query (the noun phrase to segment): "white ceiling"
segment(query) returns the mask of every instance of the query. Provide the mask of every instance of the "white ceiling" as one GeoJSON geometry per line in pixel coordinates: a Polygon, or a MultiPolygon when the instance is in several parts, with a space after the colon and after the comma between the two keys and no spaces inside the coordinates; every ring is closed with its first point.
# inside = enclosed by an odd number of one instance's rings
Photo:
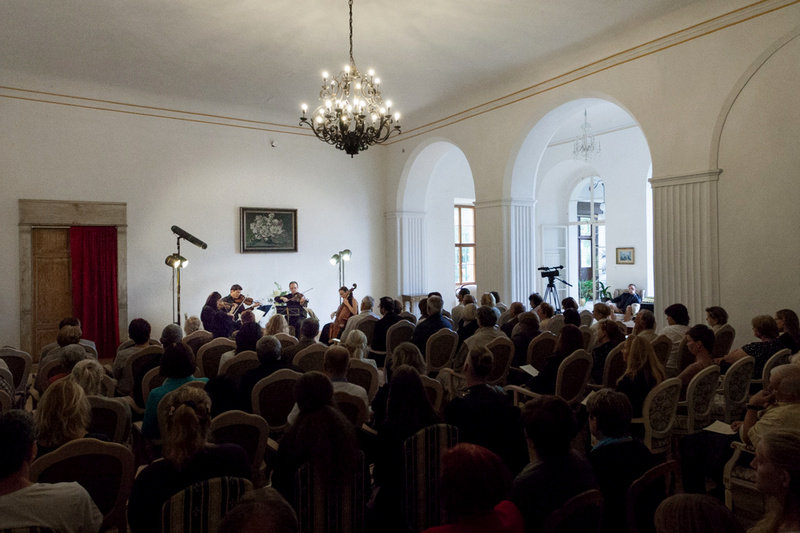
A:
{"type": "MultiPolygon", "coordinates": [[[[261,118],[295,124],[301,100],[314,104],[323,70],[338,71],[348,61],[347,0],[1,0],[0,5],[0,68],[115,87],[167,97],[197,99],[263,110],[261,118]]],[[[663,14],[703,0],[427,0],[356,0],[354,6],[354,56],[359,69],[375,68],[382,81],[384,93],[405,116],[448,96],[496,82],[501,77],[528,71],[533,79],[536,65],[560,52],[578,50],[609,34],[630,31],[663,14]]]]}

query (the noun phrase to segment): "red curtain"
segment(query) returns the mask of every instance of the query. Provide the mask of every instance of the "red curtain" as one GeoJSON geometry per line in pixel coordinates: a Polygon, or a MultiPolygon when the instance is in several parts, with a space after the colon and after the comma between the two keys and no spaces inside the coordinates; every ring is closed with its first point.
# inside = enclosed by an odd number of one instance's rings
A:
{"type": "Polygon", "coordinates": [[[113,358],[119,342],[117,278],[117,231],[115,227],[96,227],[83,226],[70,228],[70,245],[72,269],[72,294],[74,315],[80,319],[82,324],[83,338],[95,341],[100,358],[113,358]]]}

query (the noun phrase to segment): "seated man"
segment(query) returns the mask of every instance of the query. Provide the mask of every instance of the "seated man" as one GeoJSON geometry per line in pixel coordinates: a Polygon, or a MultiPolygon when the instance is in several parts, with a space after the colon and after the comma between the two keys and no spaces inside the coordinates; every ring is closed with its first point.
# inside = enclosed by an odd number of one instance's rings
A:
{"type": "Polygon", "coordinates": [[[637,293],[635,284],[632,283],[628,285],[627,290],[611,300],[611,306],[615,313],[625,313],[629,305],[636,303],[641,303],[641,299],[637,293]]]}
{"type": "Polygon", "coordinates": [[[291,364],[295,355],[304,349],[316,344],[322,344],[316,341],[316,337],[319,333],[319,324],[318,320],[311,318],[307,318],[300,323],[299,334],[299,342],[293,345],[288,345],[283,347],[281,353],[281,357],[291,364]]]}
{"type": "MultiPolygon", "coordinates": [[[[66,317],[60,321],[58,327],[59,331],[66,326],[75,326],[81,329],[81,321],[76,317],[66,317]]],[[[41,361],[50,351],[64,345],[59,345],[58,341],[45,345],[41,350],[39,359],[41,365],[41,361]]],[[[79,338],[78,343],[91,349],[91,353],[96,354],[97,350],[95,342],[87,339],[79,338]]]]}
{"type": "Polygon", "coordinates": [[[30,466],[37,453],[34,424],[30,414],[20,410],[12,410],[0,416],[0,529],[24,528],[36,526],[62,532],[97,532],[104,518],[85,489],[76,482],[62,483],[33,483],[30,479],[30,466]]]}
{"type": "Polygon", "coordinates": [[[441,297],[435,295],[427,299],[427,307],[428,317],[423,321],[418,323],[413,333],[412,342],[419,348],[421,353],[425,354],[427,341],[429,337],[439,330],[445,328],[453,330],[454,329],[449,320],[443,317],[441,312],[443,304],[441,297]]]}
{"type": "Polygon", "coordinates": [[[451,316],[457,329],[459,326],[459,322],[461,319],[462,313],[466,304],[463,301],[464,296],[470,295],[470,290],[463,287],[458,291],[457,296],[458,304],[452,308],[451,312],[451,316]]]}
{"type": "Polygon", "coordinates": [[[114,376],[118,381],[117,389],[121,395],[131,395],[135,377],[128,374],[127,361],[137,352],[149,346],[149,342],[151,331],[151,326],[147,321],[141,318],[136,318],[130,322],[128,330],[129,338],[134,342],[133,346],[118,351],[112,365],[112,369],[114,376]]]}
{"type": "Polygon", "coordinates": [[[377,319],[381,318],[373,311],[375,301],[372,296],[367,295],[362,298],[360,304],[360,313],[349,318],[343,331],[340,335],[343,342],[345,340],[349,332],[358,329],[358,326],[368,315],[377,319]]]}
{"type": "Polygon", "coordinates": [[[375,325],[371,347],[370,358],[374,359],[379,367],[385,366],[386,361],[386,343],[386,338],[388,330],[391,326],[403,319],[399,314],[399,309],[395,304],[395,300],[388,296],[380,297],[379,305],[379,309],[382,316],[375,325]]]}
{"type": "Polygon", "coordinates": [[[589,453],[588,457],[603,493],[604,505],[603,531],[611,532],[626,531],[625,515],[626,493],[632,482],[657,463],[656,459],[642,442],[631,437],[630,428],[632,413],[632,407],[627,395],[605,388],[590,396],[587,402],[589,428],[596,442],[589,453]]]}

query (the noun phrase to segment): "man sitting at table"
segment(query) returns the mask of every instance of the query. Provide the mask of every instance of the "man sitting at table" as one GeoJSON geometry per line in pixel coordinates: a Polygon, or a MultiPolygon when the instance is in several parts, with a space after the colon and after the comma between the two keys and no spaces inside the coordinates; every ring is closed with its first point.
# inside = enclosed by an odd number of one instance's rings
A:
{"type": "Polygon", "coordinates": [[[628,285],[627,291],[612,299],[610,303],[613,311],[619,313],[624,313],[629,305],[636,303],[641,303],[641,299],[637,293],[635,284],[632,283],[628,285]]]}

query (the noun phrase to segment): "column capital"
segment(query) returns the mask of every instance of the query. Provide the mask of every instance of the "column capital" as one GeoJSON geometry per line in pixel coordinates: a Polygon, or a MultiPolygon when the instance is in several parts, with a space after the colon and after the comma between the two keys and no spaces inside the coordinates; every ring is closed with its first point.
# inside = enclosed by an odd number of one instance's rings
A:
{"type": "Polygon", "coordinates": [[[650,184],[654,188],[696,183],[717,182],[722,171],[721,169],[711,169],[705,171],[695,172],[684,174],[680,174],[661,176],[655,176],[649,180],[650,184]]]}

